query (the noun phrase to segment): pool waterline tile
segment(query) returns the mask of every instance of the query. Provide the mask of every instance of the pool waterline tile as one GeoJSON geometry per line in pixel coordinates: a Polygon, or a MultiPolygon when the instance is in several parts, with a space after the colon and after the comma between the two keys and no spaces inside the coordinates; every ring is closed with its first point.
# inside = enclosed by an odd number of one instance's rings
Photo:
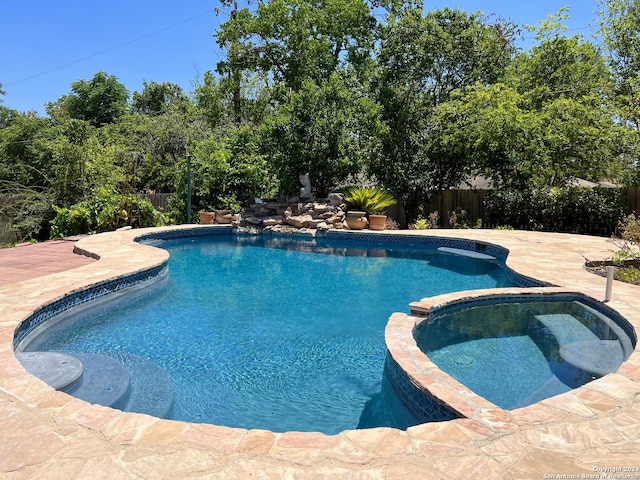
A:
{"type": "MultiPolygon", "coordinates": [[[[584,271],[583,264],[585,251],[591,259],[608,257],[611,246],[604,239],[557,234],[543,234],[531,232],[457,231],[423,232],[443,238],[464,237],[469,240],[499,244],[510,251],[507,263],[512,270],[576,291],[604,293],[604,280],[584,271]],[[543,256],[546,262],[537,262],[543,256]]],[[[143,232],[113,232],[80,241],[82,247],[100,256],[99,261],[63,275],[50,275],[43,280],[26,281],[9,293],[0,287],[0,303],[3,307],[2,329],[14,330],[28,312],[56,299],[62,291],[73,291],[91,284],[154,266],[163,261],[158,251],[132,241],[143,232]],[[104,274],[96,274],[95,266],[104,274]]],[[[569,414],[565,417],[560,408],[552,407],[549,411],[565,419],[573,432],[603,436],[600,443],[579,442],[565,457],[587,458],[589,448],[620,438],[615,432],[629,428],[628,422],[640,408],[640,404],[633,401],[638,392],[635,381],[626,378],[620,373],[604,377],[602,384],[589,386],[619,400],[623,406],[619,411],[600,413],[591,418],[582,418],[569,414]],[[588,427],[594,421],[598,421],[595,428],[588,427]]],[[[18,415],[27,418],[47,418],[55,413],[56,421],[47,423],[48,429],[65,439],[66,447],[26,467],[29,473],[53,471],[70,448],[79,451],[107,451],[116,456],[122,455],[125,447],[110,440],[87,435],[87,427],[79,425],[60,406],[39,408],[37,414],[27,403],[44,396],[37,388],[30,397],[29,389],[20,388],[23,405],[17,401],[18,415]]],[[[250,457],[253,464],[284,476],[286,472],[298,472],[313,475],[333,469],[333,458],[319,456],[313,449],[292,448],[264,454],[222,454],[216,461],[218,471],[232,472],[234,463],[250,457]]],[[[385,465],[414,465],[412,471],[432,471],[436,474],[451,475],[451,462],[445,461],[446,454],[426,448],[397,451],[385,449],[375,439],[380,437],[375,430],[354,431],[339,435],[341,442],[359,438],[357,445],[368,445],[367,449],[385,465]]],[[[132,454],[144,452],[155,446],[167,461],[183,467],[171,469],[175,472],[187,472],[183,465],[205,465],[210,463],[209,442],[192,436],[187,446],[184,441],[139,445],[142,434],[130,436],[126,448],[132,454]]],[[[472,435],[462,452],[456,456],[457,474],[468,477],[478,472],[473,467],[481,464],[492,477],[501,478],[508,470],[498,462],[491,460],[491,454],[480,451],[472,435]]],[[[613,299],[609,304],[639,329],[640,289],[615,282],[613,299]]],[[[523,449],[534,449],[537,464],[546,460],[548,465],[555,465],[556,451],[545,449],[537,435],[525,435],[523,449]]],[[[232,433],[225,427],[207,426],[208,438],[228,439],[230,445],[237,445],[246,432],[232,433]]],[[[530,432],[534,419],[517,411],[512,416],[522,432],[530,432]]],[[[509,472],[530,470],[530,455],[526,455],[509,464],[509,472]]],[[[104,464],[103,472],[118,476],[128,475],[125,464],[104,464]]],[[[603,448],[597,460],[599,464],[615,463],[620,459],[603,448]]],[[[475,419],[445,422],[441,424],[444,434],[460,422],[477,425],[475,419]]],[[[505,432],[495,433],[480,427],[488,435],[483,446],[505,436],[505,432]]],[[[7,403],[1,401],[12,397],[12,390],[3,389],[0,393],[0,409],[6,408],[7,403]]],[[[15,377],[21,382],[38,381],[26,374],[15,377]]],[[[372,464],[371,469],[379,475],[388,470],[372,464]]],[[[194,229],[190,227],[167,227],[166,230],[194,229]]],[[[565,420],[555,420],[554,425],[563,425],[565,420]]],[[[0,454],[9,455],[0,444],[0,454]]],[[[331,451],[340,451],[342,447],[336,446],[331,451]]],[[[190,431],[195,425],[185,424],[190,431]]],[[[234,448],[217,450],[231,452],[234,448]]],[[[411,439],[411,429],[405,434],[411,439]]],[[[69,404],[76,400],[69,396],[69,404]]],[[[84,405],[91,410],[95,406],[84,405]]]]}

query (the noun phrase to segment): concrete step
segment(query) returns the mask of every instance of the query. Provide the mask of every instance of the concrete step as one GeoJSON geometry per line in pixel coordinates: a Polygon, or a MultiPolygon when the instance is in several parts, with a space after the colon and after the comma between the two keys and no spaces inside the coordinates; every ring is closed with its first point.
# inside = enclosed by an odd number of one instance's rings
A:
{"type": "Polygon", "coordinates": [[[52,387],[58,390],[69,388],[83,376],[83,365],[81,361],[75,357],[71,355],[59,352],[17,352],[16,357],[28,372],[42,380],[52,387]]]}
{"type": "Polygon", "coordinates": [[[569,314],[547,314],[533,316],[546,327],[556,339],[560,347],[566,344],[577,342],[598,341],[598,337],[575,317],[569,314]]]}
{"type": "Polygon", "coordinates": [[[173,407],[174,397],[173,385],[167,373],[156,363],[139,356],[120,352],[109,352],[105,354],[76,352],[69,354],[58,352],[23,352],[15,354],[27,371],[41,379],[51,386],[90,403],[113,407],[121,410],[147,414],[161,418],[168,418],[173,407]]]}
{"type": "Polygon", "coordinates": [[[77,352],[71,354],[82,362],[84,369],[82,377],[73,385],[69,388],[62,389],[62,391],[93,404],[98,404],[123,410],[127,403],[130,392],[130,375],[127,367],[117,360],[104,354],[77,352]]]}
{"type": "Polygon", "coordinates": [[[156,363],[140,356],[117,352],[109,352],[109,355],[114,357],[126,366],[130,372],[131,382],[130,396],[123,410],[132,412],[143,413],[160,418],[166,418],[170,415],[174,401],[174,391],[172,382],[165,370],[156,363]]]}
{"type": "Polygon", "coordinates": [[[496,257],[490,255],[475,251],[455,248],[449,247],[438,247],[436,252],[471,258],[483,260],[493,261],[497,260],[496,257]]]}
{"type": "Polygon", "coordinates": [[[593,341],[575,342],[561,346],[559,353],[560,357],[572,365],[582,370],[598,376],[603,376],[609,373],[614,372],[618,369],[624,360],[624,351],[619,341],[615,340],[591,340],[593,341]]]}
{"type": "Polygon", "coordinates": [[[571,390],[572,388],[563,383],[557,376],[553,375],[536,390],[527,397],[521,400],[509,409],[511,410],[527,406],[538,402],[542,400],[571,390]]]}

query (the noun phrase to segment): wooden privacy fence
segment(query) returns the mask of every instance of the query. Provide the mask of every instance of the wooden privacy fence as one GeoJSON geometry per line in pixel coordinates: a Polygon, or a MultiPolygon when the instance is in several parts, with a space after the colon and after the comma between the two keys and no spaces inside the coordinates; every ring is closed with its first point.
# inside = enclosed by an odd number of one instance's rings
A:
{"type": "Polygon", "coordinates": [[[629,214],[633,213],[637,216],[640,215],[640,188],[634,187],[636,188],[625,188],[621,189],[622,195],[625,202],[625,214],[629,214]]]}
{"type": "MultiPolygon", "coordinates": [[[[483,219],[483,227],[495,227],[495,225],[490,225],[486,224],[487,218],[484,201],[485,197],[490,190],[446,190],[433,193],[430,199],[423,204],[425,213],[439,212],[439,226],[442,228],[449,228],[449,220],[451,212],[461,209],[466,211],[466,219],[470,225],[475,225],[478,219],[483,219]]],[[[624,203],[625,215],[633,213],[640,216],[640,188],[634,187],[620,189],[624,203]]],[[[400,206],[396,205],[387,210],[387,214],[401,223],[406,221],[403,209],[400,206]]]]}
{"type": "Polygon", "coordinates": [[[172,193],[145,193],[140,195],[143,198],[147,198],[153,204],[154,208],[160,211],[165,212],[167,211],[168,200],[172,193]]]}
{"type": "MultiPolygon", "coordinates": [[[[466,220],[473,225],[480,219],[486,220],[484,200],[488,190],[446,190],[433,193],[428,201],[423,204],[423,210],[426,216],[430,213],[435,212],[439,213],[438,226],[442,228],[449,228],[449,219],[451,212],[461,209],[466,211],[466,220]]],[[[386,210],[388,215],[401,224],[405,224],[411,219],[407,219],[404,210],[400,205],[396,204],[386,210]]]]}

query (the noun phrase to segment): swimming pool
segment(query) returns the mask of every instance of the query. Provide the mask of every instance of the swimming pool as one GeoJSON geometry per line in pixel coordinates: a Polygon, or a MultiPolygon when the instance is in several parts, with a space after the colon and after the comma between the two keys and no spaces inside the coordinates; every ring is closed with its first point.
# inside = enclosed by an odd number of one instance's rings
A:
{"type": "Polygon", "coordinates": [[[176,395],[169,418],[249,428],[335,432],[348,429],[382,425],[405,427],[417,421],[402,411],[382,378],[385,351],[383,329],[391,312],[404,309],[415,298],[468,288],[475,289],[514,285],[502,264],[437,252],[437,245],[415,245],[354,241],[307,240],[288,238],[218,236],[165,241],[160,245],[171,252],[168,279],[133,299],[129,294],[116,303],[103,304],[59,324],[74,326],[71,336],[67,328],[50,329],[31,343],[28,349],[103,353],[114,357],[139,356],[161,366],[169,374],[176,395]]]}

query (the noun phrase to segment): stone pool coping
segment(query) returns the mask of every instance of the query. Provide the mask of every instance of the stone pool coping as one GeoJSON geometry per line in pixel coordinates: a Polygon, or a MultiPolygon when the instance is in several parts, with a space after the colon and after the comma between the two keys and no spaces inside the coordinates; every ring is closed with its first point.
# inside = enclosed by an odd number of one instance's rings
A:
{"type": "MultiPolygon", "coordinates": [[[[148,230],[114,232],[83,238],[76,247],[101,259],[96,262],[67,271],[0,287],[0,427],[0,470],[9,478],[95,478],[97,471],[104,477],[181,478],[246,478],[251,475],[267,478],[542,478],[544,474],[592,474],[599,469],[640,465],[640,353],[637,348],[618,371],[572,391],[511,412],[482,410],[475,417],[412,427],[405,432],[388,428],[348,431],[332,436],[316,433],[289,432],[278,433],[172,421],[92,405],[56,391],[26,372],[13,353],[13,335],[19,323],[42,305],[93,284],[162,265],[167,259],[167,252],[132,241],[144,232],[194,228],[194,225],[148,230]]],[[[600,301],[604,296],[605,280],[584,270],[584,261],[610,257],[613,246],[602,238],[548,233],[478,230],[403,231],[407,234],[467,239],[500,245],[511,251],[506,264],[515,271],[558,286],[560,290],[579,291],[600,301]]],[[[640,287],[615,282],[610,305],[640,331],[640,287]]]]}

